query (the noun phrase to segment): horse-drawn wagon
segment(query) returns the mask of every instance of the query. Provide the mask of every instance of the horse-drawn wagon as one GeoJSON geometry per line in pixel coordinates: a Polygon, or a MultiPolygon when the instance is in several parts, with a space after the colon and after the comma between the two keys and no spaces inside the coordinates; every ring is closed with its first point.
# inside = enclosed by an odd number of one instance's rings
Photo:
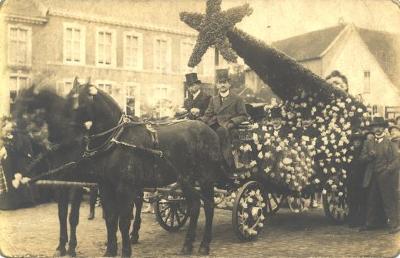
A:
{"type": "MultiPolygon", "coordinates": [[[[333,221],[337,223],[343,222],[347,215],[346,192],[345,187],[341,187],[340,191],[336,189],[325,190],[326,187],[317,188],[311,184],[300,191],[291,189],[285,184],[280,184],[268,177],[263,167],[257,164],[257,148],[254,139],[259,132],[258,130],[259,124],[265,122],[264,105],[257,104],[253,105],[248,104],[247,108],[251,116],[251,120],[240,125],[238,129],[238,137],[233,145],[233,151],[238,159],[236,163],[238,171],[235,182],[224,187],[215,188],[215,207],[232,211],[232,224],[233,230],[239,239],[246,241],[253,240],[258,236],[270,217],[274,215],[288,198],[290,207],[297,205],[300,210],[304,207],[304,198],[310,198],[313,194],[323,191],[323,205],[326,216],[333,221]]],[[[163,229],[173,232],[178,230],[185,225],[187,218],[186,204],[180,190],[175,186],[155,189],[144,189],[148,191],[157,193],[152,198],[155,208],[155,215],[158,222],[163,229]]],[[[275,174],[279,172],[278,164],[273,164],[275,174]]],[[[276,163],[281,162],[285,157],[281,157],[276,163]]]]}

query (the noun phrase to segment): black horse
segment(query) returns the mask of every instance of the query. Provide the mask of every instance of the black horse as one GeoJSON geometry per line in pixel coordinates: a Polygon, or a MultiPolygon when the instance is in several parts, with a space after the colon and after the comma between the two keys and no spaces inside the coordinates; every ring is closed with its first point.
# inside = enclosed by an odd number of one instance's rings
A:
{"type": "MultiPolygon", "coordinates": [[[[17,120],[24,116],[40,111],[48,127],[48,140],[57,146],[49,151],[43,152],[40,159],[35,160],[34,164],[30,164],[29,172],[26,176],[33,177],[52,168],[56,168],[71,161],[79,161],[82,157],[82,151],[84,138],[79,129],[74,122],[73,113],[71,113],[73,102],[71,102],[72,98],[64,98],[57,95],[51,88],[39,89],[33,86],[29,88],[21,91],[17,99],[16,104],[15,116],[17,120]],[[46,170],[42,170],[45,165],[46,170]]],[[[63,256],[67,254],[72,256],[76,255],[76,248],[77,244],[76,229],[79,222],[79,214],[83,191],[82,187],[56,187],[55,191],[58,207],[58,213],[60,229],[59,243],[56,249],[55,256],[63,256]],[[68,241],[67,223],[69,202],[72,206],[69,215],[70,233],[68,241]],[[65,248],[68,242],[68,250],[65,248]]],[[[85,162],[85,166],[81,166],[66,170],[56,179],[72,181],[78,180],[92,181],[90,177],[82,178],[82,173],[78,171],[84,169],[91,169],[85,162]],[[80,175],[78,179],[76,175],[80,175]]],[[[135,201],[136,210],[135,219],[132,225],[131,239],[132,243],[138,243],[138,232],[140,228],[141,221],[140,214],[143,200],[138,197],[135,201]]],[[[69,95],[74,95],[76,91],[72,90],[69,95]]],[[[77,79],[73,84],[77,86],[77,79]]]]}
{"type": "Polygon", "coordinates": [[[116,234],[118,223],[122,238],[122,256],[127,257],[131,256],[131,247],[129,243],[129,225],[132,202],[143,188],[165,186],[178,181],[187,202],[190,219],[189,226],[183,248],[181,253],[188,254],[192,252],[196,229],[200,208],[200,199],[204,202],[206,222],[204,234],[199,250],[200,254],[208,254],[212,235],[211,231],[214,211],[214,185],[217,180],[224,180],[223,161],[217,134],[209,127],[200,121],[185,121],[167,125],[154,126],[156,133],[143,122],[126,122],[123,113],[116,102],[108,95],[92,85],[86,84],[80,86],[79,93],[76,97],[76,114],[77,122],[87,126],[91,141],[88,145],[89,155],[93,154],[94,172],[97,176],[106,217],[107,237],[107,247],[105,256],[117,256],[117,239],[116,234]],[[200,192],[194,188],[195,183],[200,187],[200,192]]]}
{"type": "MultiPolygon", "coordinates": [[[[35,112],[42,111],[43,118],[47,124],[49,133],[48,140],[55,145],[70,141],[72,137],[76,137],[78,130],[71,124],[72,118],[70,114],[65,111],[70,106],[66,99],[59,96],[54,92],[48,89],[40,90],[33,86],[21,91],[16,101],[14,114],[17,121],[23,120],[24,116],[30,115],[35,112]]],[[[55,194],[58,205],[58,213],[60,228],[59,244],[56,250],[55,256],[63,256],[67,254],[74,256],[76,255],[75,249],[77,244],[76,235],[76,229],[79,222],[79,211],[84,189],[75,187],[73,188],[66,188],[56,189],[55,194]],[[70,238],[68,242],[67,224],[69,200],[71,200],[71,208],[69,216],[70,230],[70,238]],[[69,247],[67,252],[66,245],[69,241],[69,247]]],[[[39,159],[35,161],[35,164],[31,164],[29,171],[25,171],[25,176],[33,176],[42,171],[44,166],[49,170],[53,166],[61,165],[61,160],[55,155],[50,155],[51,152],[44,151],[39,159]]],[[[68,159],[73,154],[77,156],[77,153],[70,153],[68,159]]],[[[61,157],[65,158],[65,154],[60,153],[61,157]]]]}

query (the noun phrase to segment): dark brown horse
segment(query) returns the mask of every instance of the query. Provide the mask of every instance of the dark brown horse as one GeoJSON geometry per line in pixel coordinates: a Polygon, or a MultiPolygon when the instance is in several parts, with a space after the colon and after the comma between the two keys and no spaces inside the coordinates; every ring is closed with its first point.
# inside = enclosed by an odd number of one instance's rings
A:
{"type": "Polygon", "coordinates": [[[212,235],[211,231],[214,211],[214,185],[217,179],[224,179],[225,174],[222,170],[223,158],[220,150],[218,136],[211,128],[199,121],[187,121],[161,126],[154,126],[158,134],[154,134],[143,122],[124,122],[123,114],[117,103],[107,94],[91,85],[81,85],[76,101],[76,122],[87,125],[88,133],[92,135],[89,147],[95,155],[91,158],[94,165],[94,172],[98,180],[106,217],[107,237],[108,242],[105,256],[117,256],[117,239],[116,235],[118,223],[122,238],[122,256],[127,257],[131,256],[131,247],[129,241],[129,231],[131,204],[143,188],[165,186],[178,181],[187,202],[190,219],[189,226],[183,246],[182,253],[189,255],[192,251],[200,208],[200,199],[204,202],[206,222],[204,234],[199,250],[200,254],[208,254],[212,235]],[[199,185],[201,191],[196,191],[195,184],[199,185]]]}

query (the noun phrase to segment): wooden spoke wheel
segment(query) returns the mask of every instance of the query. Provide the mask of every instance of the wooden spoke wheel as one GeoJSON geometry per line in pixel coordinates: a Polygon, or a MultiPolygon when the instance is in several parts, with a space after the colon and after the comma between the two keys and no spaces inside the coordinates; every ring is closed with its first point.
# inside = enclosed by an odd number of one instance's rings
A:
{"type": "Polygon", "coordinates": [[[329,190],[324,193],[322,198],[323,200],[323,205],[324,211],[326,216],[335,223],[338,224],[344,223],[347,218],[349,212],[349,208],[347,202],[347,190],[344,186],[343,189],[339,190],[329,190]]]}
{"type": "Polygon", "coordinates": [[[287,199],[289,208],[292,212],[297,213],[303,212],[305,207],[305,199],[301,197],[299,197],[289,196],[287,199]]]}
{"type": "Polygon", "coordinates": [[[266,210],[265,198],[260,184],[254,181],[250,181],[240,187],[237,193],[233,207],[232,216],[232,225],[235,233],[240,240],[246,241],[250,241],[256,238],[260,233],[264,225],[266,210]]]}
{"type": "Polygon", "coordinates": [[[283,199],[284,201],[284,196],[281,194],[271,193],[267,192],[266,194],[265,192],[266,202],[266,212],[269,214],[274,214],[280,209],[283,199]]]}
{"type": "Polygon", "coordinates": [[[185,199],[181,197],[177,198],[172,198],[170,195],[168,198],[164,198],[160,199],[156,202],[156,208],[155,215],[156,213],[156,218],[161,227],[168,231],[173,232],[177,231],[184,226],[188,218],[188,214],[187,207],[185,199]]]}

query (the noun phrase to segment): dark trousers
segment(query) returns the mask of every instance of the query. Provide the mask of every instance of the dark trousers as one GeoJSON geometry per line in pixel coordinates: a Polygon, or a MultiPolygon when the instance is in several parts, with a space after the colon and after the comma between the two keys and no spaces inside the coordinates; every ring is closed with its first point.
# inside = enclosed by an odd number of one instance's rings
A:
{"type": "Polygon", "coordinates": [[[227,128],[223,127],[218,124],[214,124],[210,126],[215,132],[216,132],[219,137],[221,149],[224,158],[232,173],[236,170],[235,165],[234,158],[232,152],[232,145],[231,136],[229,131],[227,128]]]}
{"type": "Polygon", "coordinates": [[[385,222],[388,218],[389,226],[390,228],[394,228],[399,226],[399,188],[398,190],[399,182],[399,173],[386,173],[378,175],[377,176],[375,172],[372,176],[370,184],[368,190],[367,205],[366,224],[364,224],[368,227],[374,227],[378,226],[383,222],[385,222]]]}

